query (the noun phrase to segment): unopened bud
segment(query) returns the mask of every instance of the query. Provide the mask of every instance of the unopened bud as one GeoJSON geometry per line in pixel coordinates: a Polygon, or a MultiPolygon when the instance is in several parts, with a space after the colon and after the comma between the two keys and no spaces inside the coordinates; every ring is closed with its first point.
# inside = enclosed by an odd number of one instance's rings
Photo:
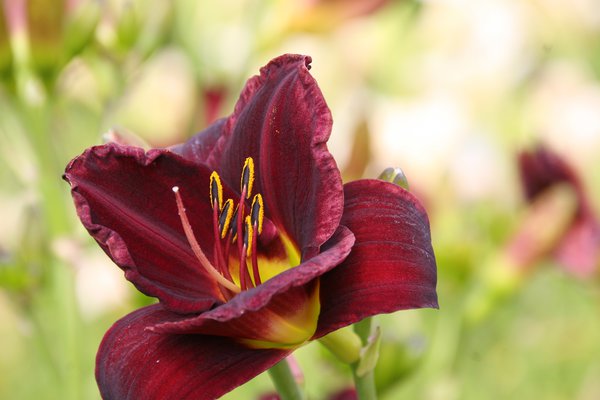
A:
{"type": "Polygon", "coordinates": [[[402,187],[407,190],[409,190],[409,185],[406,176],[403,171],[399,168],[388,167],[379,175],[378,179],[390,182],[402,187]]]}
{"type": "Polygon", "coordinates": [[[93,40],[96,27],[100,19],[102,11],[101,8],[101,2],[95,1],[71,1],[66,3],[67,11],[67,17],[65,23],[63,35],[64,45],[64,51],[66,51],[66,59],[70,59],[75,55],[81,52],[88,43],[93,40]]]}

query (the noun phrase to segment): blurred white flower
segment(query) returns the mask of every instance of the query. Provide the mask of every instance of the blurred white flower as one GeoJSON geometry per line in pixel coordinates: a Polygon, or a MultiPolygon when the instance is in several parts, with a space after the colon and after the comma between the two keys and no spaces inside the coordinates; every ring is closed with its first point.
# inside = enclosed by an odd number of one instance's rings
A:
{"type": "Polygon", "coordinates": [[[421,22],[417,28],[426,48],[423,64],[424,81],[431,87],[440,88],[451,88],[477,96],[476,101],[489,101],[491,97],[501,96],[521,77],[531,62],[528,50],[529,44],[528,11],[521,2],[513,0],[483,0],[479,1],[461,0],[428,1],[421,22]]]}
{"type": "Polygon", "coordinates": [[[560,21],[564,24],[568,24],[569,29],[573,28],[580,29],[582,28],[595,30],[600,29],[600,2],[596,0],[534,0],[533,2],[539,12],[547,17],[556,21],[560,21]]]}
{"type": "Polygon", "coordinates": [[[141,71],[132,81],[124,97],[117,106],[115,113],[109,116],[110,126],[121,125],[135,132],[145,140],[155,146],[169,145],[183,140],[193,119],[196,105],[195,81],[193,71],[189,61],[183,53],[173,48],[166,48],[145,63],[141,71]]]}
{"type": "Polygon", "coordinates": [[[75,275],[75,293],[82,316],[88,320],[92,320],[105,313],[126,305],[130,297],[130,286],[123,278],[123,273],[105,254],[95,247],[87,248],[80,243],[70,238],[61,238],[54,241],[53,248],[58,257],[74,267],[75,275]]]}
{"type": "Polygon", "coordinates": [[[127,284],[123,279],[123,272],[117,267],[102,253],[86,257],[85,267],[79,268],[76,277],[76,296],[83,316],[87,319],[93,319],[113,309],[117,309],[127,303],[130,297],[130,289],[127,284]]]}
{"type": "Polygon", "coordinates": [[[540,135],[549,144],[581,169],[597,164],[600,147],[600,85],[582,65],[571,61],[556,61],[546,67],[536,85],[531,92],[531,97],[529,103],[533,132],[540,135]]]}
{"type": "Polygon", "coordinates": [[[508,195],[515,192],[515,185],[510,183],[513,176],[509,176],[510,167],[507,163],[515,160],[506,160],[499,148],[498,143],[493,142],[488,135],[473,135],[466,138],[450,165],[449,172],[450,181],[459,198],[463,201],[470,202],[475,202],[483,200],[504,201],[510,200],[508,195]]]}
{"type": "Polygon", "coordinates": [[[413,100],[383,102],[375,108],[370,121],[370,126],[373,137],[374,163],[373,168],[378,172],[389,166],[397,166],[404,170],[411,185],[416,181],[422,190],[434,190],[440,180],[446,173],[449,164],[455,153],[459,144],[469,129],[469,119],[461,99],[442,92],[433,92],[413,100]]]}

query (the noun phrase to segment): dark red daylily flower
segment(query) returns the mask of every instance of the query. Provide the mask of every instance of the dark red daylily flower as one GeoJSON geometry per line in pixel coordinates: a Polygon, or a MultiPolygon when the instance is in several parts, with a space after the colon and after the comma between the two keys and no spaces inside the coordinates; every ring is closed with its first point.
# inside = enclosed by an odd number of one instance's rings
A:
{"type": "Polygon", "coordinates": [[[332,125],[331,114],[316,83],[309,73],[310,56],[286,55],[272,61],[247,83],[231,116],[218,121],[186,143],[167,149],[144,150],[112,143],[88,149],[66,167],[65,178],[70,184],[78,215],[91,235],[141,292],[159,299],[159,303],[133,312],[114,324],[104,337],[97,356],[96,377],[103,399],[208,399],[218,397],[274,365],[304,343],[372,315],[410,308],[437,307],[436,269],[427,215],[417,200],[401,187],[379,180],[361,180],[342,185],[340,173],[326,145],[332,125]]]}
{"type": "Polygon", "coordinates": [[[549,189],[561,183],[570,186],[575,193],[577,203],[574,217],[563,234],[554,250],[557,260],[570,272],[577,276],[583,277],[591,275],[596,270],[600,257],[600,225],[581,181],[575,170],[560,156],[544,146],[539,146],[534,150],[520,153],[519,160],[520,173],[525,194],[529,201],[533,201],[549,189]]]}

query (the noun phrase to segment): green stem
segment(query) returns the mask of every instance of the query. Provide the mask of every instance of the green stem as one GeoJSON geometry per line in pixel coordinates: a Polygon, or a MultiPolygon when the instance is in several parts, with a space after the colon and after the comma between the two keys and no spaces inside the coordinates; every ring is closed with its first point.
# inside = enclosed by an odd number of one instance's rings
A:
{"type": "Polygon", "coordinates": [[[284,359],[269,369],[269,374],[274,384],[276,389],[282,400],[304,400],[305,398],[304,394],[293,374],[287,359],[284,359]]]}
{"type": "Polygon", "coordinates": [[[368,340],[371,333],[372,320],[373,319],[369,317],[364,319],[357,323],[353,325],[355,333],[360,337],[364,345],[368,340]]]}
{"type": "Polygon", "coordinates": [[[377,399],[376,390],[374,380],[374,375],[373,370],[360,377],[356,372],[357,366],[356,364],[352,366],[353,377],[358,398],[358,399],[363,400],[373,400],[377,399]]]}
{"type": "MultiPolygon", "coordinates": [[[[374,372],[370,371],[360,376],[357,372],[359,362],[352,363],[352,372],[358,399],[363,400],[373,400],[377,399],[376,390],[374,380],[374,372]]],[[[371,333],[371,318],[367,318],[354,325],[354,329],[357,335],[360,337],[364,346],[368,342],[369,336],[371,333]]]]}

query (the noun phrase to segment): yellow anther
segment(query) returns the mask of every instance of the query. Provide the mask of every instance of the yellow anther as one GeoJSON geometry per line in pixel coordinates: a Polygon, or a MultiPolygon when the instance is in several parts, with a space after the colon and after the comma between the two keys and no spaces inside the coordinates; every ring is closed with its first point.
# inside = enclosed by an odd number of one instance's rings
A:
{"type": "Polygon", "coordinates": [[[252,202],[251,211],[252,222],[253,226],[256,226],[257,232],[260,235],[262,232],[263,227],[264,211],[264,204],[263,199],[261,193],[255,195],[252,202]]]}
{"type": "Polygon", "coordinates": [[[232,243],[236,241],[237,235],[237,222],[239,206],[238,204],[234,209],[230,224],[232,239],[231,238],[232,243]]]}
{"type": "Polygon", "coordinates": [[[215,207],[214,206],[216,200],[220,211],[223,206],[223,190],[221,182],[220,177],[216,171],[213,171],[210,176],[210,194],[211,206],[215,207]]]}
{"type": "Polygon", "coordinates": [[[249,258],[251,255],[253,242],[253,228],[251,218],[249,215],[245,218],[244,244],[246,248],[246,254],[249,258]]]}
{"type": "Polygon", "coordinates": [[[232,220],[234,208],[232,199],[228,199],[223,206],[221,213],[219,217],[219,227],[220,235],[221,239],[225,238],[230,226],[232,220]]]}
{"type": "Polygon", "coordinates": [[[247,157],[244,164],[242,171],[241,180],[241,191],[243,192],[246,187],[246,199],[250,198],[252,191],[254,179],[254,163],[252,157],[247,157]]]}

